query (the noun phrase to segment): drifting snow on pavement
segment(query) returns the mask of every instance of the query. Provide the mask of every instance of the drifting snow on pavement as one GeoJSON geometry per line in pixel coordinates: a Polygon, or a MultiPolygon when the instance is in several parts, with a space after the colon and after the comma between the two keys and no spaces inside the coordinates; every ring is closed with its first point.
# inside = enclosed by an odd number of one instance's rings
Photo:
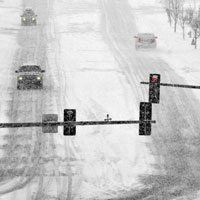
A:
{"type": "MultiPolygon", "coordinates": [[[[63,108],[77,108],[77,120],[103,120],[108,112],[113,120],[131,119],[136,121],[139,117],[138,113],[139,103],[128,82],[124,78],[124,71],[120,69],[104,40],[101,34],[100,23],[101,14],[97,2],[91,1],[77,1],[69,2],[57,1],[53,4],[49,4],[46,0],[41,7],[32,1],[28,3],[37,11],[39,24],[37,27],[25,27],[20,31],[19,40],[20,50],[17,55],[15,62],[17,66],[29,61],[34,62],[38,61],[46,71],[44,86],[44,91],[23,91],[19,93],[15,92],[16,86],[16,75],[12,80],[13,94],[12,92],[14,106],[12,114],[16,112],[15,117],[10,120],[25,121],[28,115],[30,121],[41,120],[41,114],[57,113],[62,121],[63,108]],[[48,15],[40,11],[46,4],[48,8],[48,15]]],[[[133,125],[113,127],[91,127],[77,128],[77,136],[73,138],[64,138],[62,131],[54,135],[47,134],[43,136],[39,130],[34,129],[28,134],[32,137],[22,143],[32,142],[32,151],[35,161],[33,166],[35,170],[31,172],[34,178],[27,186],[23,185],[24,189],[14,188],[19,190],[3,196],[4,199],[12,199],[14,195],[16,199],[54,199],[58,198],[77,199],[104,199],[116,197],[130,191],[132,187],[141,187],[137,180],[139,174],[152,173],[150,164],[154,161],[144,143],[149,143],[151,138],[141,139],[138,135],[138,127],[133,125]],[[138,150],[142,147],[143,151],[138,150]]],[[[23,138],[27,135],[26,131],[21,133],[23,138]]]]}
{"type": "MultiPolygon", "coordinates": [[[[152,136],[154,147],[150,148],[157,148],[156,158],[159,154],[161,156],[160,167],[164,167],[165,174],[157,177],[153,176],[143,180],[149,185],[153,185],[153,189],[152,191],[148,189],[143,191],[144,196],[151,198],[166,199],[195,199],[196,192],[199,190],[199,174],[198,169],[199,167],[198,160],[199,144],[198,140],[199,130],[199,103],[200,95],[198,90],[165,88],[161,86],[161,102],[159,112],[154,109],[154,113],[158,116],[160,116],[161,121],[157,119],[157,125],[152,136]],[[162,134],[156,135],[156,133],[159,129],[160,125],[165,127],[162,132],[162,134]],[[167,128],[167,120],[168,116],[171,118],[167,128]],[[165,111],[167,111],[167,116],[165,116],[165,111]],[[175,115],[179,112],[178,116],[175,115]]],[[[161,82],[174,83],[178,83],[194,85],[200,85],[199,78],[199,49],[195,50],[193,46],[191,46],[191,39],[187,36],[185,40],[182,39],[182,33],[180,28],[178,26],[176,35],[168,23],[167,15],[161,1],[155,0],[148,2],[144,0],[139,1],[129,0],[129,3],[132,7],[132,12],[135,16],[135,20],[138,32],[154,32],[158,37],[156,51],[151,51],[138,53],[138,57],[149,57],[152,61],[151,73],[152,73],[152,69],[158,62],[158,67],[154,73],[161,73],[161,82]]],[[[187,6],[191,6],[194,2],[198,7],[200,1],[186,1],[187,6]]],[[[186,26],[186,33],[191,29],[186,26]]]]}
{"type": "MultiPolygon", "coordinates": [[[[98,1],[74,1],[68,4],[61,1],[55,2],[55,14],[56,18],[54,32],[56,40],[54,46],[55,52],[51,52],[49,57],[50,59],[49,63],[56,64],[58,73],[55,87],[61,89],[57,93],[59,104],[59,115],[62,116],[63,108],[77,108],[77,120],[102,120],[106,118],[106,114],[109,113],[113,120],[132,119],[139,119],[138,112],[139,105],[129,84],[124,78],[124,72],[119,67],[104,40],[101,34],[101,14],[98,5],[98,1]],[[56,63],[53,61],[56,57],[56,63]]],[[[152,157],[145,146],[145,142],[150,142],[150,139],[141,139],[138,135],[138,127],[130,125],[128,126],[106,127],[82,127],[77,129],[77,135],[74,139],[69,138],[65,138],[70,152],[71,160],[72,170],[80,170],[72,176],[72,196],[74,195],[76,199],[106,199],[119,196],[132,188],[141,186],[137,181],[138,174],[152,173],[150,165],[153,161],[152,157]],[[143,147],[143,152],[138,150],[143,147]]],[[[59,141],[61,146],[59,150],[63,150],[63,141],[59,141]]]]}

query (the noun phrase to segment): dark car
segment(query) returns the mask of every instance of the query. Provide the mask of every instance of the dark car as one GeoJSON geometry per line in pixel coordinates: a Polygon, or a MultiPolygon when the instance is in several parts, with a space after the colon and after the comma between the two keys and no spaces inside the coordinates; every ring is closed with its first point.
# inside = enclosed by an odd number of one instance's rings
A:
{"type": "Polygon", "coordinates": [[[46,70],[42,70],[40,66],[32,64],[31,64],[22,65],[22,66],[18,68],[20,69],[15,72],[18,73],[17,80],[17,89],[42,89],[43,87],[43,74],[45,71],[46,70]]]}
{"type": "Polygon", "coordinates": [[[133,37],[137,38],[136,39],[135,43],[135,47],[136,49],[143,48],[156,48],[157,44],[157,40],[156,42],[157,37],[158,36],[156,36],[152,33],[138,33],[138,35],[133,37]]]}
{"type": "Polygon", "coordinates": [[[31,25],[35,25],[37,24],[37,20],[36,18],[37,16],[31,8],[26,8],[21,16],[21,23],[22,25],[26,25],[30,26],[31,25]]]}

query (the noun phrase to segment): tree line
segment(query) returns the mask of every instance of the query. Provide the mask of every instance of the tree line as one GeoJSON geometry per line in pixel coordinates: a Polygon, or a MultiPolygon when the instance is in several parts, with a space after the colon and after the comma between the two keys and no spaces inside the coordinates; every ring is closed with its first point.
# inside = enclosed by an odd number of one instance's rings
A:
{"type": "Polygon", "coordinates": [[[177,26],[179,25],[181,27],[182,31],[182,36],[185,41],[185,29],[186,25],[190,27],[191,29],[191,31],[187,34],[189,34],[191,38],[192,34],[193,36],[192,44],[195,45],[195,49],[197,46],[197,39],[200,35],[200,5],[197,10],[196,8],[196,4],[195,0],[194,0],[193,5],[187,6],[185,2],[185,0],[163,0],[162,2],[164,6],[168,17],[168,21],[171,27],[173,26],[174,32],[178,31],[177,30],[177,26]]]}

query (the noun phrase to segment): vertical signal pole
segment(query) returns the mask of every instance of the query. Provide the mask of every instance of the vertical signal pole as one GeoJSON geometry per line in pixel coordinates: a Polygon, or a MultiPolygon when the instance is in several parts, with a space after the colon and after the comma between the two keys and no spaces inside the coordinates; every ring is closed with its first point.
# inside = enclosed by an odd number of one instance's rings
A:
{"type": "Polygon", "coordinates": [[[150,74],[149,87],[149,102],[152,103],[159,103],[160,97],[160,74],[150,74]]]}

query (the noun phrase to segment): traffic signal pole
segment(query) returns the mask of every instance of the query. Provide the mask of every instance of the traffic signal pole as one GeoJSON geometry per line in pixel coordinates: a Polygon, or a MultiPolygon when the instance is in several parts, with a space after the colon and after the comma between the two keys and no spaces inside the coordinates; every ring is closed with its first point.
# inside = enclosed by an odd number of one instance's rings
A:
{"type": "MultiPolygon", "coordinates": [[[[161,83],[160,82],[160,86],[164,86],[175,87],[185,88],[196,89],[200,89],[200,86],[190,85],[176,84],[161,83]]],[[[148,84],[148,85],[151,83],[147,82],[139,82],[142,84],[148,84]]]]}
{"type": "MultiPolygon", "coordinates": [[[[96,125],[109,125],[132,124],[140,124],[141,122],[142,121],[136,120],[126,120],[122,121],[76,121],[58,122],[36,122],[18,123],[0,123],[0,128],[15,128],[38,127],[56,126],[65,126],[70,127],[79,126],[96,125]]],[[[146,120],[142,122],[150,123],[156,123],[156,121],[154,120],[146,120]]]]}
{"type": "Polygon", "coordinates": [[[173,87],[183,88],[194,89],[200,89],[200,86],[194,85],[177,84],[163,83],[160,82],[161,75],[159,74],[150,74],[149,78],[149,82],[141,82],[139,83],[149,85],[149,102],[152,103],[159,103],[160,93],[160,86],[173,87]]]}
{"type": "Polygon", "coordinates": [[[76,109],[64,109],[64,118],[63,122],[58,122],[58,115],[56,114],[43,114],[42,117],[42,122],[36,122],[14,123],[0,123],[0,128],[17,128],[36,127],[42,127],[42,132],[45,133],[57,133],[58,131],[58,126],[63,126],[63,135],[66,136],[75,136],[76,134],[76,126],[101,125],[112,125],[133,124],[139,124],[139,135],[151,135],[151,124],[157,122],[154,120],[152,120],[152,107],[151,103],[145,102],[140,102],[140,105],[139,120],[124,120],[112,121],[112,117],[111,119],[107,113],[107,118],[102,121],[76,121],[76,109]]]}

